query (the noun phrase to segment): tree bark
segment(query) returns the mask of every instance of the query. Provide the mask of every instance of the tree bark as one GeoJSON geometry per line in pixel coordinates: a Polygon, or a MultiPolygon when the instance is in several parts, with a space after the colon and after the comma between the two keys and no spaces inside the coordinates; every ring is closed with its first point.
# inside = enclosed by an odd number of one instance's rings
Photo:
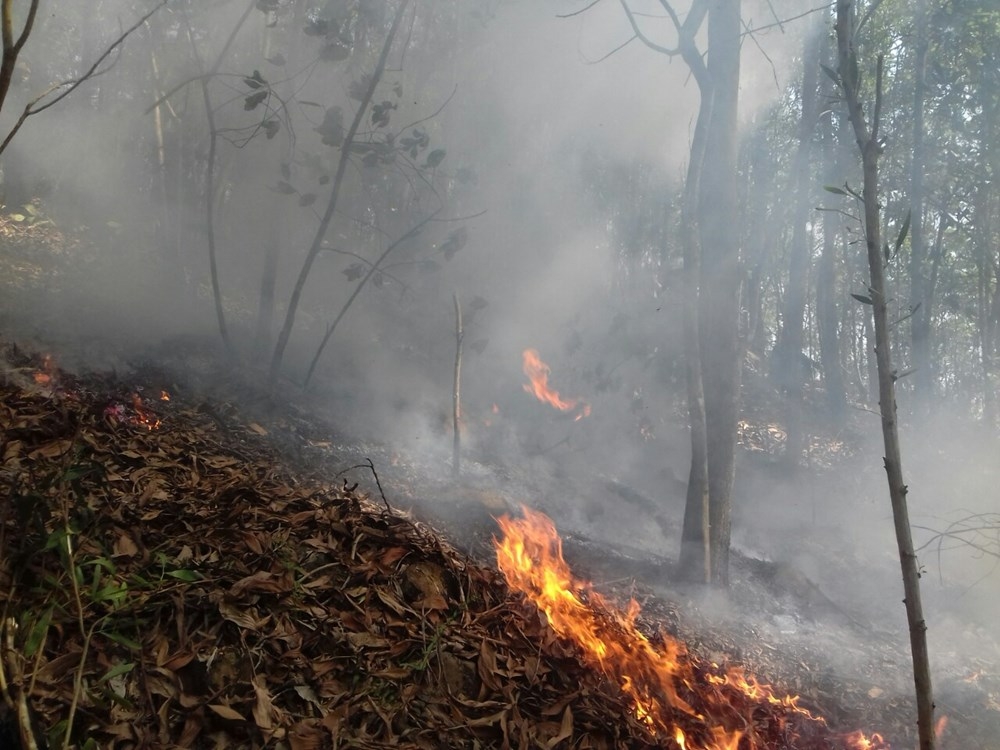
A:
{"type": "Polygon", "coordinates": [[[881,238],[878,187],[879,174],[878,161],[881,151],[880,119],[882,104],[883,57],[878,58],[873,113],[869,124],[863,111],[859,92],[860,74],[854,42],[854,25],[853,0],[837,0],[838,73],[850,119],[862,158],[863,175],[864,229],[870,278],[869,294],[874,320],[880,408],[885,456],[884,460],[901,568],[913,664],[913,672],[916,697],[919,750],[933,750],[935,743],[932,690],[926,632],[920,594],[918,561],[914,550],[908,514],[907,495],[908,489],[903,480],[895,395],[895,375],[891,359],[886,289],[881,238]]]}
{"type": "Polygon", "coordinates": [[[453,474],[456,478],[460,473],[461,435],[461,375],[462,353],[464,334],[461,308],[458,295],[454,293],[454,305],[456,320],[456,351],[454,367],[453,406],[453,474]]]}
{"type": "Polygon", "coordinates": [[[731,527],[731,505],[735,471],[736,426],[739,402],[741,347],[739,333],[740,283],[737,175],[738,98],[740,61],[740,0],[713,0],[709,3],[708,26],[708,74],[711,81],[712,111],[708,123],[699,197],[699,225],[702,255],[698,305],[701,367],[704,391],[709,501],[709,535],[712,558],[712,583],[727,586],[731,527]]]}
{"type": "Polygon", "coordinates": [[[910,310],[911,367],[915,370],[913,383],[915,411],[922,415],[930,404],[934,382],[930,352],[930,306],[928,296],[927,251],[924,227],[924,177],[926,161],[924,115],[924,103],[926,88],[926,61],[928,46],[926,0],[917,0],[915,12],[916,40],[914,55],[914,82],[912,111],[913,123],[913,137],[910,182],[910,246],[911,250],[909,267],[910,285],[910,310]]]}
{"type": "Polygon", "coordinates": [[[680,577],[686,580],[711,583],[712,559],[709,534],[709,506],[705,408],[698,329],[698,307],[700,272],[697,212],[699,178],[703,163],[706,127],[711,114],[711,93],[707,85],[701,94],[701,101],[692,141],[684,191],[681,219],[681,238],[683,257],[683,340],[691,451],[691,459],[687,486],[678,570],[680,577]]]}
{"type": "Polygon", "coordinates": [[[774,379],[786,397],[787,438],[784,460],[791,467],[797,466],[801,459],[804,440],[802,421],[803,390],[809,371],[803,358],[804,315],[812,253],[812,237],[807,228],[811,208],[809,184],[812,137],[816,122],[819,59],[822,37],[818,34],[808,34],[803,52],[803,68],[798,143],[793,172],[795,203],[788,280],[782,314],[782,329],[774,354],[774,379]]]}

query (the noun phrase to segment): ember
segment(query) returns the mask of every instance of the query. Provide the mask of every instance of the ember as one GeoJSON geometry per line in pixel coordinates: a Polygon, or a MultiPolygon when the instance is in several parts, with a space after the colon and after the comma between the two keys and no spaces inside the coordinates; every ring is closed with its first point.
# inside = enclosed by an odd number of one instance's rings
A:
{"type": "Polygon", "coordinates": [[[51,355],[46,354],[43,358],[41,369],[36,371],[33,375],[34,382],[39,385],[52,385],[55,368],[51,355]]]}
{"type": "Polygon", "coordinates": [[[840,736],[831,735],[824,720],[798,705],[798,696],[778,696],[771,687],[738,669],[699,663],[680,642],[664,634],[654,643],[636,627],[640,608],[633,599],[624,613],[611,606],[590,584],[574,578],[562,555],[562,543],[549,517],[523,507],[524,519],[498,518],[504,539],[494,539],[499,567],[511,588],[522,593],[546,615],[550,627],[561,637],[571,641],[581,649],[584,659],[601,670],[627,697],[634,715],[657,738],[669,739],[683,750],[759,750],[776,747],[825,749],[877,750],[888,747],[878,734],[867,736],[859,732],[840,736]]]}
{"type": "Polygon", "coordinates": [[[558,392],[548,386],[548,378],[551,371],[550,367],[541,359],[537,350],[529,348],[523,351],[523,370],[530,382],[523,385],[525,391],[533,395],[539,400],[550,405],[555,409],[566,412],[579,411],[574,419],[579,420],[591,414],[591,406],[580,399],[563,399],[558,392]]]}
{"type": "Polygon", "coordinates": [[[160,419],[153,413],[145,407],[141,396],[138,392],[132,393],[132,405],[134,412],[132,422],[138,426],[142,426],[151,431],[159,428],[162,424],[160,419]]]}

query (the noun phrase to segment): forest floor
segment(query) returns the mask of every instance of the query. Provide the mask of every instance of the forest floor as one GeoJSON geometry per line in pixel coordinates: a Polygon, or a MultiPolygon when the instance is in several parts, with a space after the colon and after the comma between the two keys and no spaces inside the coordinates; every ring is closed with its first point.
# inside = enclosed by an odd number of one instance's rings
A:
{"type": "MultiPolygon", "coordinates": [[[[1,481],[6,502],[0,515],[0,596],[4,617],[0,645],[5,728],[28,724],[41,744],[81,747],[548,747],[676,748],[675,740],[650,727],[620,689],[621,679],[554,632],[532,603],[510,589],[495,567],[489,536],[499,534],[494,519],[511,505],[501,488],[492,492],[454,481],[431,502],[419,502],[449,483],[419,478],[419,467],[386,449],[358,445],[338,455],[344,436],[289,404],[262,397],[236,378],[218,374],[211,379],[228,398],[215,398],[173,372],[149,366],[126,374],[69,374],[49,359],[6,345],[0,379],[1,481]],[[356,484],[362,475],[379,478],[382,489],[365,495],[356,484]]],[[[740,748],[855,748],[854,729],[880,733],[894,748],[913,746],[911,707],[906,698],[881,699],[881,662],[899,660],[875,628],[862,659],[870,668],[849,678],[831,665],[852,655],[826,653],[829,663],[760,626],[764,614],[804,636],[831,632],[872,628],[829,603],[789,571],[743,555],[734,557],[734,602],[720,619],[710,596],[665,586],[670,562],[600,540],[566,537],[566,557],[577,572],[601,581],[610,609],[584,590],[579,594],[613,636],[622,628],[614,613],[632,597],[643,600],[639,628],[658,650],[677,639],[689,684],[679,690],[696,714],[668,707],[669,723],[684,729],[690,748],[708,745],[714,725],[746,733],[740,748]],[[719,713],[715,678],[733,668],[749,670],[830,723],[815,722],[788,704],[726,689],[726,711],[719,713]]],[[[966,705],[941,707],[952,718],[946,747],[987,748],[997,741],[997,714],[982,671],[984,695],[966,705]]]]}
{"type": "MultiPolygon", "coordinates": [[[[789,525],[787,543],[808,548],[843,589],[828,585],[795,563],[773,563],[749,534],[737,534],[727,594],[678,584],[671,568],[680,521],[621,477],[538,473],[530,463],[499,466],[467,460],[460,478],[451,477],[446,460],[347,435],[302,394],[269,395],[214,358],[214,348],[193,340],[140,351],[123,339],[112,356],[72,327],[90,297],[78,279],[103,274],[98,257],[52,228],[0,219],[0,322],[0,685],[0,750],[25,742],[28,747],[153,747],[676,748],[678,743],[623,694],[621,669],[595,660],[555,631],[533,603],[498,572],[494,537],[503,537],[495,519],[529,504],[559,518],[563,552],[577,580],[575,594],[605,633],[641,652],[646,639],[656,653],[679,651],[684,684],[678,691],[694,712],[666,706],[663,721],[684,731],[688,748],[726,747],[713,728],[744,733],[738,748],[817,750],[864,746],[858,729],[898,749],[915,745],[905,632],[875,601],[885,588],[860,596],[875,575],[820,523],[810,533],[789,525]],[[751,696],[719,681],[735,668],[775,687],[751,696]],[[642,607],[632,632],[620,614],[634,597],[642,607]]],[[[1000,748],[1000,660],[992,627],[957,617],[932,623],[932,633],[947,632],[947,653],[937,660],[936,695],[942,723],[941,749],[1000,748]]],[[[743,421],[744,460],[771,431],[764,414],[743,421]]],[[[641,670],[624,676],[642,685],[657,680],[641,670]]],[[[746,479],[773,484],[750,466],[746,479]]],[[[650,691],[662,699],[665,682],[650,691]]]]}

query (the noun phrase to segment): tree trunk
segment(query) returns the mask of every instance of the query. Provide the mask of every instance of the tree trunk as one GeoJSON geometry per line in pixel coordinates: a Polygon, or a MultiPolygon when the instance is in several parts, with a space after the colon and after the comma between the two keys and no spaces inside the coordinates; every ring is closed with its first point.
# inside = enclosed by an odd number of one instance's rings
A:
{"type": "Polygon", "coordinates": [[[924,103],[926,87],[926,59],[928,46],[926,0],[917,0],[915,12],[916,38],[914,65],[914,82],[912,111],[913,123],[913,143],[910,184],[910,309],[911,366],[914,370],[914,410],[923,415],[931,401],[934,382],[930,354],[930,308],[928,296],[927,253],[924,225],[924,177],[926,158],[924,139],[924,103]]]}
{"type": "Polygon", "coordinates": [[[920,594],[918,561],[914,550],[908,514],[907,488],[903,480],[895,395],[895,375],[891,359],[887,297],[880,230],[880,208],[878,192],[878,161],[881,150],[880,118],[882,105],[883,57],[878,58],[873,111],[870,126],[863,112],[859,92],[860,76],[853,36],[855,25],[852,0],[837,0],[838,72],[851,122],[861,154],[863,167],[864,231],[871,285],[869,291],[874,320],[880,408],[885,455],[884,459],[904,588],[904,601],[909,629],[917,710],[919,750],[933,750],[935,743],[932,690],[926,632],[920,594]]]}
{"type": "Polygon", "coordinates": [[[802,407],[803,391],[809,371],[803,358],[804,315],[812,250],[812,237],[808,229],[811,208],[810,167],[812,136],[816,121],[818,75],[821,35],[809,33],[803,51],[803,70],[798,144],[793,171],[795,203],[788,278],[782,316],[782,330],[774,353],[772,373],[776,374],[775,382],[786,396],[787,435],[785,461],[792,468],[800,462],[803,448],[802,407]]]}
{"type": "MultiPolygon", "coordinates": [[[[822,213],[823,241],[816,282],[816,317],[819,336],[820,354],[827,409],[834,426],[838,429],[845,424],[847,409],[846,388],[838,328],[837,287],[837,240],[842,224],[842,216],[832,211],[822,213]]],[[[823,115],[822,136],[824,158],[826,169],[824,184],[835,185],[840,178],[832,112],[828,111],[823,115]]],[[[829,79],[825,77],[820,100],[831,101],[833,94],[829,79]]]]}
{"type": "Polygon", "coordinates": [[[700,175],[704,155],[706,126],[711,115],[711,91],[702,89],[698,118],[695,126],[686,178],[681,219],[681,238],[683,253],[683,338],[691,452],[678,570],[680,576],[685,580],[711,583],[712,560],[709,533],[709,503],[704,391],[702,381],[698,327],[698,309],[700,266],[700,249],[698,243],[697,207],[700,175]]]}
{"type": "Polygon", "coordinates": [[[740,286],[737,160],[738,103],[740,56],[740,0],[710,0],[708,20],[708,73],[711,81],[712,111],[708,123],[699,197],[699,225],[702,255],[698,305],[701,368],[704,391],[709,501],[709,535],[712,558],[712,583],[727,586],[731,528],[731,503],[734,480],[736,429],[739,401],[741,349],[739,334],[740,286]]]}

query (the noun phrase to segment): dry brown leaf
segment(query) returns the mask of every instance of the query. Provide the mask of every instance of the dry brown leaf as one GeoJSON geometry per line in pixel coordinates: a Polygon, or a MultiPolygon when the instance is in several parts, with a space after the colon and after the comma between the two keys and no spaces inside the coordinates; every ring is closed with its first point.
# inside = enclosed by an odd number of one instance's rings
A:
{"type": "Polygon", "coordinates": [[[113,556],[129,558],[139,554],[139,549],[129,534],[125,531],[121,531],[118,536],[114,545],[113,556]]]}
{"type": "Polygon", "coordinates": [[[477,670],[480,677],[485,686],[494,691],[499,690],[500,686],[499,682],[496,676],[497,671],[496,656],[496,652],[493,646],[487,641],[483,640],[480,647],[479,656],[477,663],[477,670]]]}
{"type": "Polygon", "coordinates": [[[247,721],[239,712],[229,706],[222,704],[209,704],[208,708],[221,717],[228,720],[237,721],[247,721]]]}
{"type": "Polygon", "coordinates": [[[252,679],[252,683],[255,696],[255,702],[252,711],[255,721],[258,727],[265,730],[269,730],[274,727],[273,716],[275,712],[271,696],[267,689],[264,677],[260,675],[255,675],[252,679]]]}
{"type": "Polygon", "coordinates": [[[551,750],[560,742],[569,738],[573,735],[573,715],[569,706],[567,705],[563,713],[562,721],[560,727],[559,733],[546,743],[546,747],[551,750]]]}
{"type": "Polygon", "coordinates": [[[230,589],[230,594],[236,596],[251,591],[265,593],[285,593],[292,590],[294,586],[290,571],[284,571],[279,575],[266,571],[259,571],[234,583],[230,589]]]}

